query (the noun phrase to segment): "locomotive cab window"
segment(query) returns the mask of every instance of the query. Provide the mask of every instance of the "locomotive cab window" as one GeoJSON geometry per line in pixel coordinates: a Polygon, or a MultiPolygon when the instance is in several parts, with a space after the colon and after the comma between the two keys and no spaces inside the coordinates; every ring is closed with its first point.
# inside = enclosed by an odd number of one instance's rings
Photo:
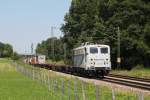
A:
{"type": "Polygon", "coordinates": [[[93,54],[99,53],[98,52],[98,48],[92,47],[90,49],[90,53],[93,54]]]}
{"type": "Polygon", "coordinates": [[[101,48],[101,53],[104,54],[108,53],[108,48],[104,47],[106,48],[101,48]]]}

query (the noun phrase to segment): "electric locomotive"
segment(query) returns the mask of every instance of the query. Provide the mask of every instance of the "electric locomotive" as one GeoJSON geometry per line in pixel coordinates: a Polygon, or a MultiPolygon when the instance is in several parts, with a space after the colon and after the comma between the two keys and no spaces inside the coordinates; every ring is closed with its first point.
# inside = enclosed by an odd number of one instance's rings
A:
{"type": "Polygon", "coordinates": [[[88,42],[81,45],[81,46],[74,49],[73,50],[74,54],[73,55],[73,69],[75,72],[89,75],[103,76],[108,74],[111,69],[110,51],[110,46],[106,45],[97,44],[89,43],[88,42]]]}

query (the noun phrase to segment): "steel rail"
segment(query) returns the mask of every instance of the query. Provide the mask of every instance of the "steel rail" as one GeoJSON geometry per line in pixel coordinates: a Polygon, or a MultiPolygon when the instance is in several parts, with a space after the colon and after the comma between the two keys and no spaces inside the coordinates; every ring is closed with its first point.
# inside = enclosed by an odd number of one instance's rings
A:
{"type": "Polygon", "coordinates": [[[134,79],[121,78],[123,77],[120,78],[112,76],[114,77],[107,76],[109,77],[105,76],[105,78],[101,80],[104,81],[114,83],[122,85],[129,86],[135,88],[142,89],[150,91],[150,83],[148,82],[138,81],[140,80],[137,81],[136,79],[132,80],[134,79]]]}
{"type": "Polygon", "coordinates": [[[110,74],[107,76],[113,77],[127,79],[132,80],[145,82],[149,82],[150,84],[150,79],[148,78],[141,78],[129,76],[122,75],[116,74],[110,74]]]}

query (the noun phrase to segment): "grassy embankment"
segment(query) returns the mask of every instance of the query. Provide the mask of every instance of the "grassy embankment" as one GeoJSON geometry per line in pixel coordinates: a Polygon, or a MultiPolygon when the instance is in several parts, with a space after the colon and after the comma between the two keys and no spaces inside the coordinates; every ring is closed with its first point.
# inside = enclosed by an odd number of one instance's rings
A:
{"type": "Polygon", "coordinates": [[[143,66],[139,65],[137,66],[131,70],[130,71],[128,70],[112,70],[111,73],[113,74],[117,74],[122,75],[135,77],[144,78],[149,78],[150,80],[150,68],[144,68],[143,66]]]}

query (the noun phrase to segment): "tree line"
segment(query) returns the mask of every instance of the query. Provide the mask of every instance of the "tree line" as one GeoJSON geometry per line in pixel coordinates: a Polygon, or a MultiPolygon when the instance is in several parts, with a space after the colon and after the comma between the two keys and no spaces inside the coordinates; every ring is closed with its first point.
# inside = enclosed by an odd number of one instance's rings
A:
{"type": "Polygon", "coordinates": [[[63,42],[62,38],[59,39],[55,37],[53,38],[48,38],[47,40],[43,41],[37,45],[36,52],[38,54],[42,54],[46,55],[47,59],[50,59],[54,61],[58,61],[63,60],[64,54],[63,44],[62,40],[63,42]]]}
{"type": "Polygon", "coordinates": [[[0,43],[0,57],[11,57],[13,53],[13,49],[11,45],[9,44],[5,44],[1,42],[0,43]]]}
{"type": "Polygon", "coordinates": [[[17,60],[21,57],[17,54],[19,53],[14,52],[13,49],[12,45],[5,43],[0,42],[0,58],[11,58],[13,60],[17,60]]]}
{"type": "MultiPolygon", "coordinates": [[[[63,59],[62,52],[63,54],[63,46],[65,42],[67,50],[66,53],[67,61],[69,62],[71,58],[72,54],[72,49],[77,46],[83,42],[87,42],[87,41],[105,44],[110,45],[111,49],[111,57],[112,65],[115,69],[116,64],[117,52],[117,27],[121,28],[120,29],[120,43],[121,57],[122,61],[121,64],[122,68],[125,68],[130,69],[135,66],[139,64],[141,64],[145,66],[150,66],[150,60],[149,62],[150,56],[150,1],[148,0],[72,0],[72,2],[69,11],[65,16],[64,19],[65,23],[62,25],[61,29],[64,34],[63,38],[57,39],[56,38],[57,43],[56,41],[55,48],[56,46],[55,52],[57,52],[57,57],[60,59],[58,60],[63,59]]],[[[44,50],[47,51],[47,54],[50,59],[55,59],[50,56],[51,52],[51,39],[44,41],[37,46],[37,53],[40,53],[45,54],[44,50]]]]}

